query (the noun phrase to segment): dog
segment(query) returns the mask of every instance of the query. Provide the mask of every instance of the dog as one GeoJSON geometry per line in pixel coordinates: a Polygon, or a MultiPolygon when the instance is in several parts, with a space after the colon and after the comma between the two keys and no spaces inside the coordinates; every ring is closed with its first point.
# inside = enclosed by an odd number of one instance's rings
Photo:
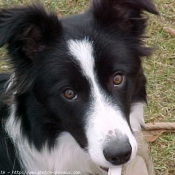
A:
{"type": "Polygon", "coordinates": [[[141,63],[141,57],[151,55],[151,49],[144,46],[143,40],[147,19],[143,14],[144,10],[153,14],[159,14],[151,0],[92,0],[90,7],[86,12],[68,17],[58,18],[56,13],[46,11],[40,3],[19,7],[0,9],[0,47],[6,45],[13,73],[0,75],[0,91],[1,95],[0,108],[1,123],[0,128],[0,171],[5,174],[62,174],[101,175],[106,175],[110,172],[120,171],[122,165],[133,159],[136,155],[138,146],[133,131],[140,130],[144,126],[143,107],[146,102],[146,80],[141,63]]]}

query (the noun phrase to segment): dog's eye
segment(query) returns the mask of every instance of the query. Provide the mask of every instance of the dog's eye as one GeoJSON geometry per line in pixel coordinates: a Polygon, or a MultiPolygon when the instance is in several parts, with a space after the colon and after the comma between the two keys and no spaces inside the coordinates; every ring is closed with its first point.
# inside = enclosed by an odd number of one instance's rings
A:
{"type": "Polygon", "coordinates": [[[122,84],[123,80],[124,80],[124,76],[120,73],[116,73],[113,78],[113,84],[116,86],[120,86],[118,85],[122,84]]]}
{"type": "Polygon", "coordinates": [[[77,95],[76,94],[72,89],[66,89],[63,93],[64,97],[67,99],[72,100],[70,99],[75,99],[77,95]]]}

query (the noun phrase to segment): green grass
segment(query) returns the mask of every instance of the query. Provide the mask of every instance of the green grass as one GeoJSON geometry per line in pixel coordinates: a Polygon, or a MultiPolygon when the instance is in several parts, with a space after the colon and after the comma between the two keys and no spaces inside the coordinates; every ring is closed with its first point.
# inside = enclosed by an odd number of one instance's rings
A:
{"type": "MultiPolygon", "coordinates": [[[[175,122],[175,36],[172,36],[164,31],[162,27],[172,27],[175,29],[175,0],[155,0],[156,5],[160,13],[159,17],[153,15],[149,15],[150,19],[148,24],[147,33],[149,37],[146,41],[147,45],[157,48],[154,54],[148,59],[143,59],[144,70],[147,77],[148,83],[147,87],[148,97],[148,107],[146,108],[145,115],[146,122],[156,122],[160,121],[165,122],[175,122]]],[[[160,136],[155,142],[150,144],[153,158],[157,175],[175,175],[175,134],[171,133],[165,133],[160,136]]],[[[47,8],[53,10],[53,9],[57,11],[58,16],[67,15],[81,12],[86,8],[89,1],[87,0],[41,0],[47,8]]],[[[4,7],[22,4],[26,4],[30,2],[29,0],[0,0],[0,7],[4,7]]],[[[3,58],[5,54],[4,50],[0,49],[0,57],[3,58]]],[[[0,60],[0,67],[5,64],[4,61],[0,60]]]]}
{"type": "MultiPolygon", "coordinates": [[[[148,105],[145,116],[147,122],[175,122],[175,60],[175,37],[164,31],[163,27],[171,27],[175,29],[175,0],[154,0],[161,15],[158,17],[150,15],[149,25],[148,23],[147,33],[150,38],[147,40],[147,44],[154,46],[157,48],[156,52],[148,59],[144,59],[144,66],[146,74],[148,81],[148,86],[147,90],[148,94],[148,105]]],[[[151,144],[151,149],[157,175],[175,175],[175,134],[171,133],[165,133],[158,138],[155,142],[151,144]]]]}

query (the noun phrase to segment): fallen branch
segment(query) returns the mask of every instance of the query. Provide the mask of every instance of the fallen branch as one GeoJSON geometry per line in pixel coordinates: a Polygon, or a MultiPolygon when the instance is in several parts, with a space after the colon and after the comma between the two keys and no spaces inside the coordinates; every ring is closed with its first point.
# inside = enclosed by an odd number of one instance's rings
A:
{"type": "Polygon", "coordinates": [[[170,34],[171,35],[175,36],[175,29],[174,29],[170,27],[163,27],[164,31],[170,34]]]}
{"type": "Polygon", "coordinates": [[[161,134],[168,131],[169,132],[175,132],[175,123],[169,122],[159,122],[157,123],[147,123],[145,126],[145,130],[142,131],[142,133],[144,136],[146,141],[148,142],[152,142],[156,140],[161,134]]]}
{"type": "Polygon", "coordinates": [[[173,131],[175,132],[175,122],[158,122],[156,123],[147,123],[145,127],[145,130],[149,131],[152,130],[166,130],[174,132],[173,131]]]}

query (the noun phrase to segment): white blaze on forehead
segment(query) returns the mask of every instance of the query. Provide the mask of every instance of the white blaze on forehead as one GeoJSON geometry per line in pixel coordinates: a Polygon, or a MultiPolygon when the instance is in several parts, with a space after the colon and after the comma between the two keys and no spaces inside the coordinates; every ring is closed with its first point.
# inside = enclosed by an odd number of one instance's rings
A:
{"type": "Polygon", "coordinates": [[[71,55],[78,61],[82,68],[83,73],[87,76],[90,77],[94,76],[93,75],[94,64],[93,51],[92,43],[89,42],[89,41],[85,39],[81,41],[77,40],[70,40],[68,41],[68,45],[71,55]]]}
{"type": "Polygon", "coordinates": [[[91,85],[91,94],[88,94],[93,97],[89,111],[87,115],[86,128],[86,134],[88,141],[88,150],[92,160],[99,165],[105,167],[109,167],[112,165],[105,160],[103,153],[103,148],[106,137],[112,132],[115,137],[117,132],[121,137],[127,136],[130,142],[132,149],[133,153],[131,157],[135,155],[137,148],[136,140],[132,134],[127,122],[126,122],[121,111],[117,106],[112,104],[110,99],[105,94],[102,89],[101,89],[94,71],[95,63],[93,56],[93,47],[92,43],[86,39],[83,40],[68,40],[68,46],[69,52],[73,57],[79,64],[82,70],[82,72],[87,79],[91,85]]]}
{"type": "Polygon", "coordinates": [[[98,86],[97,81],[95,77],[94,66],[95,68],[95,63],[93,55],[93,47],[92,42],[91,42],[86,39],[82,40],[69,40],[68,42],[68,46],[70,53],[73,57],[76,61],[77,60],[80,65],[81,68],[84,75],[86,76],[90,83],[93,90],[93,97],[97,100],[101,100],[102,96],[100,90],[100,89],[98,86]]]}

